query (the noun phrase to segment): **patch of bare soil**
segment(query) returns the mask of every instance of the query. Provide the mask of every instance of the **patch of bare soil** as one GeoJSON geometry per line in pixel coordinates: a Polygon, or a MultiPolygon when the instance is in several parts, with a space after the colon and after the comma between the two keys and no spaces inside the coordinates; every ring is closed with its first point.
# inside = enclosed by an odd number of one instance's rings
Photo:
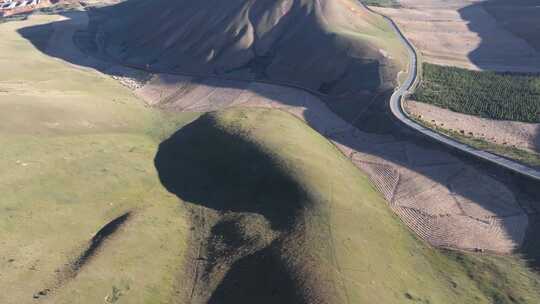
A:
{"type": "Polygon", "coordinates": [[[478,117],[459,113],[428,104],[409,100],[405,104],[406,111],[410,114],[449,130],[453,130],[469,136],[473,136],[493,143],[507,145],[538,152],[540,152],[540,124],[495,120],[478,117]]]}
{"type": "Polygon", "coordinates": [[[388,201],[390,206],[413,231],[432,245],[473,250],[486,250],[505,253],[513,250],[522,243],[528,223],[528,217],[513,192],[502,183],[470,166],[446,152],[407,141],[402,141],[390,135],[378,135],[361,131],[347,123],[328,108],[319,98],[300,90],[265,84],[221,80],[199,79],[168,75],[156,75],[152,81],[135,92],[154,106],[176,111],[208,111],[232,107],[265,107],[285,110],[303,120],[320,133],[325,135],[362,170],[367,174],[388,201]]]}
{"type": "MultiPolygon", "coordinates": [[[[524,40],[508,30],[484,9],[480,1],[472,0],[444,1],[440,0],[433,1],[419,0],[400,0],[401,8],[385,8],[373,7],[373,9],[390,17],[398,24],[405,34],[422,54],[422,59],[433,64],[448,65],[477,70],[511,71],[518,72],[540,72],[540,53],[524,40]]],[[[519,15],[513,14],[516,19],[519,15]]]]}

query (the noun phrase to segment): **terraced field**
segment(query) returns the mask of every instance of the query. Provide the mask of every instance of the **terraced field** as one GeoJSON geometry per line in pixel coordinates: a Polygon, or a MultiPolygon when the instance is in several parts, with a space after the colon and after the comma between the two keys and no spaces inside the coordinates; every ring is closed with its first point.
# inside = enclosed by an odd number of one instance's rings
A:
{"type": "Polygon", "coordinates": [[[467,137],[477,138],[500,145],[506,145],[511,148],[513,147],[530,152],[540,151],[540,139],[538,135],[540,132],[540,124],[536,123],[526,123],[511,121],[505,121],[483,118],[455,112],[425,103],[412,100],[405,101],[405,109],[410,115],[442,128],[453,131],[467,137]]]}

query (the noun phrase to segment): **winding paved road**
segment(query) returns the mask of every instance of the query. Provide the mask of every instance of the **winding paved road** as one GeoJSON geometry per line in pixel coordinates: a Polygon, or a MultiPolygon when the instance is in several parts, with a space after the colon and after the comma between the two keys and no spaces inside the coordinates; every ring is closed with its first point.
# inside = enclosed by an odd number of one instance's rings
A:
{"type": "Polygon", "coordinates": [[[485,151],[479,150],[468,145],[459,142],[451,138],[434,131],[419,124],[409,118],[403,108],[403,101],[414,85],[417,77],[418,69],[418,57],[415,49],[410,42],[404,35],[394,21],[388,17],[365,7],[370,11],[381,16],[389,22],[407,49],[409,56],[409,69],[407,78],[393,93],[390,100],[390,108],[392,113],[397,119],[410,128],[419,132],[433,140],[440,142],[450,147],[498,165],[517,173],[540,181],[540,171],[534,169],[508,159],[485,151]]]}
{"type": "MultiPolygon", "coordinates": [[[[390,18],[367,7],[361,1],[357,1],[369,11],[373,13],[381,16],[388,21],[407,49],[409,56],[409,71],[406,79],[393,93],[390,100],[390,109],[395,118],[410,128],[419,132],[429,138],[453,148],[503,167],[509,170],[536,180],[540,181],[540,171],[526,166],[506,158],[484,151],[480,150],[459,142],[451,138],[436,132],[421,125],[409,118],[403,108],[403,101],[406,96],[413,87],[417,78],[418,68],[418,57],[415,49],[403,34],[395,22],[390,18]]],[[[308,92],[316,96],[325,96],[314,90],[291,83],[276,81],[265,81],[259,79],[253,82],[275,84],[300,89],[308,92]]],[[[156,73],[161,73],[165,71],[154,70],[147,66],[147,67],[130,64],[122,63],[122,65],[139,70],[156,73]]],[[[194,77],[199,76],[203,76],[209,78],[223,79],[222,77],[205,75],[197,75],[190,73],[174,73],[174,74],[194,77]]],[[[229,81],[235,78],[228,77],[229,81]]],[[[237,79],[244,81],[246,79],[237,79]]]]}

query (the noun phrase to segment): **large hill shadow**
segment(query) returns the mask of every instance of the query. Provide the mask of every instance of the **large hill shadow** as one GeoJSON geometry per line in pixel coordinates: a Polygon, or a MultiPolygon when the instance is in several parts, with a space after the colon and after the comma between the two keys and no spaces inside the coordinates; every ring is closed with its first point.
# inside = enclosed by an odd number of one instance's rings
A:
{"type": "Polygon", "coordinates": [[[282,230],[291,229],[294,220],[307,200],[306,195],[295,181],[271,158],[269,153],[261,151],[256,145],[245,140],[241,136],[236,136],[218,129],[210,116],[205,115],[184,127],[160,144],[155,160],[155,165],[162,183],[169,191],[185,201],[196,203],[221,212],[245,212],[261,214],[269,221],[273,229],[282,230]]]}
{"type": "MultiPolygon", "coordinates": [[[[277,214],[277,212],[294,215],[299,205],[279,205],[280,191],[298,197],[300,202],[303,194],[292,184],[273,183],[276,177],[282,180],[278,172],[272,172],[266,177],[254,180],[247,178],[253,170],[270,170],[266,168],[249,168],[249,161],[238,163],[236,169],[227,164],[216,164],[215,171],[197,171],[197,164],[204,160],[191,157],[193,163],[177,162],[178,155],[182,155],[183,147],[187,144],[185,134],[195,131],[197,123],[179,131],[162,144],[156,158],[156,166],[160,172],[160,177],[165,187],[183,199],[200,203],[217,210],[226,211],[230,208],[237,211],[257,212],[267,217],[276,229],[285,229],[291,223],[291,219],[277,214]],[[255,192],[262,187],[270,191],[273,204],[271,208],[266,210],[265,199],[255,192]],[[227,201],[228,193],[230,187],[239,192],[234,194],[245,199],[240,202],[227,201]],[[214,184],[219,176],[229,183],[227,187],[214,184]]],[[[365,89],[348,88],[344,94],[331,95],[315,90],[308,90],[321,98],[328,106],[358,129],[376,137],[382,135],[382,140],[425,151],[429,154],[443,155],[442,162],[457,158],[467,166],[475,169],[507,186],[518,200],[537,201],[540,197],[540,188],[537,183],[523,177],[517,176],[495,166],[478,161],[456,151],[450,150],[440,144],[431,142],[422,137],[407,130],[394,120],[388,109],[388,99],[391,92],[386,90],[366,92],[365,89]]],[[[80,32],[85,16],[84,12],[65,14],[69,19],[48,24],[28,27],[20,30],[21,35],[30,41],[40,50],[46,54],[79,66],[97,69],[105,73],[122,76],[118,71],[118,63],[109,61],[98,53],[92,54],[99,48],[91,42],[92,36],[85,32],[80,32]],[[77,44],[87,52],[81,52],[73,43],[73,37],[79,35],[77,44]],[[39,35],[44,31],[49,32],[49,43],[44,43],[44,37],[39,35]]],[[[331,137],[338,143],[364,153],[376,156],[390,162],[406,168],[443,185],[448,185],[448,175],[420,168],[417,164],[423,156],[402,157],[382,145],[376,147],[365,141],[359,144],[340,137],[331,137]],[[411,161],[410,157],[417,158],[411,161]]],[[[212,81],[212,85],[216,87],[246,89],[246,83],[239,81],[212,81]]],[[[304,114],[307,123],[313,126],[317,124],[320,117],[316,109],[307,108],[304,114]]],[[[451,189],[457,194],[474,201],[479,197],[474,190],[458,188],[451,189]]],[[[227,75],[213,76],[198,75],[190,80],[195,84],[207,84],[209,79],[227,78],[227,75]]],[[[540,253],[528,249],[523,254],[538,266],[540,253]]],[[[500,210],[488,202],[483,207],[498,215],[500,210]]],[[[254,158],[263,157],[256,149],[245,147],[254,158]]],[[[292,105],[290,100],[277,97],[279,102],[292,105]]],[[[322,134],[330,135],[331,131],[319,130],[322,134]]],[[[271,99],[276,99],[276,95],[266,95],[271,99]]],[[[215,157],[219,159],[219,151],[215,151],[215,157]]],[[[150,67],[151,72],[161,72],[150,67]]],[[[529,238],[534,238],[537,234],[531,234],[529,238]]],[[[265,91],[256,93],[265,95],[265,91]]],[[[531,207],[537,211],[538,206],[531,207]]],[[[205,143],[198,143],[203,147],[205,143]]],[[[506,227],[509,231],[513,227],[506,227]]]]}
{"type": "Polygon", "coordinates": [[[166,188],[184,201],[213,210],[230,220],[195,219],[204,221],[206,225],[212,225],[211,232],[201,243],[190,245],[206,247],[204,258],[206,267],[199,267],[201,284],[211,286],[221,268],[229,269],[214,290],[210,290],[206,287],[199,287],[202,298],[209,297],[208,303],[287,303],[296,304],[307,303],[302,296],[303,292],[293,277],[309,276],[310,272],[299,274],[283,261],[283,254],[279,249],[283,237],[292,233],[302,216],[302,210],[309,207],[309,200],[298,182],[285,171],[271,155],[271,151],[264,151],[258,146],[244,137],[246,130],[233,131],[221,129],[212,116],[207,114],[181,129],[159,145],[159,149],[155,157],[155,165],[162,183],[166,188]],[[252,214],[260,215],[269,226],[264,228],[253,229],[253,222],[257,217],[252,214]],[[256,240],[271,238],[270,235],[278,235],[277,239],[262,245],[256,240]]]}
{"type": "Polygon", "coordinates": [[[286,303],[306,303],[299,294],[298,290],[288,271],[280,261],[280,259],[271,248],[267,248],[243,258],[234,264],[223,280],[218,286],[207,303],[212,304],[257,303],[263,304],[286,303]]]}

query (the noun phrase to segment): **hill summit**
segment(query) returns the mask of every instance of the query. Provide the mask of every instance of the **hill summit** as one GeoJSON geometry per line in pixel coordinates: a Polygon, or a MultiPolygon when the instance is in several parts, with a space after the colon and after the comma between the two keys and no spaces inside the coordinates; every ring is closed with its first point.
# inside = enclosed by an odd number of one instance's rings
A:
{"type": "Polygon", "coordinates": [[[214,74],[249,79],[261,79],[298,85],[330,95],[339,95],[361,91],[373,91],[393,87],[403,52],[391,30],[382,18],[369,12],[355,1],[345,0],[235,0],[224,1],[206,0],[158,0],[154,1],[134,0],[100,10],[106,18],[93,18],[93,26],[97,29],[102,51],[122,62],[151,68],[156,71],[189,73],[203,75],[214,74]]]}

